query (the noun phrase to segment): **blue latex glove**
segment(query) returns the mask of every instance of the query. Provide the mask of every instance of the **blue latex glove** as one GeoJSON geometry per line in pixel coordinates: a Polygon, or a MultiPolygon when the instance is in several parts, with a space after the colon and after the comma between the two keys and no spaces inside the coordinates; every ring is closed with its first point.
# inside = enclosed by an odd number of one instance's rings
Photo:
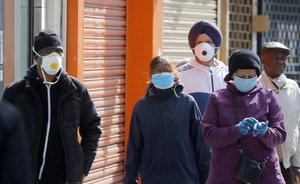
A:
{"type": "Polygon", "coordinates": [[[246,118],[242,121],[247,121],[247,126],[248,124],[249,129],[253,130],[254,125],[259,122],[259,121],[252,117],[247,117],[249,118],[246,118]]]}
{"type": "Polygon", "coordinates": [[[268,124],[269,122],[267,121],[265,122],[259,122],[255,123],[255,125],[253,127],[253,136],[255,137],[259,135],[262,135],[266,133],[269,127],[268,128],[268,124]]]}
{"type": "Polygon", "coordinates": [[[249,130],[251,130],[251,124],[245,119],[241,121],[237,124],[235,125],[238,127],[240,134],[244,136],[245,135],[247,135],[249,130]]]}

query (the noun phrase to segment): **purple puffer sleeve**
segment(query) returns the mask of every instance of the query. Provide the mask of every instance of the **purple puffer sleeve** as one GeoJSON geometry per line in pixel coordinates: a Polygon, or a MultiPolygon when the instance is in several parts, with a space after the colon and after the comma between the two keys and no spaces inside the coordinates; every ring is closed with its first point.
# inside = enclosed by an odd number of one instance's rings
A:
{"type": "Polygon", "coordinates": [[[241,136],[239,133],[238,129],[235,125],[234,122],[232,125],[225,127],[219,127],[220,122],[218,121],[223,121],[219,119],[218,102],[218,98],[216,97],[217,93],[214,93],[210,95],[202,120],[201,126],[204,139],[206,143],[207,144],[211,147],[215,149],[222,148],[227,146],[237,141],[241,136]]]}

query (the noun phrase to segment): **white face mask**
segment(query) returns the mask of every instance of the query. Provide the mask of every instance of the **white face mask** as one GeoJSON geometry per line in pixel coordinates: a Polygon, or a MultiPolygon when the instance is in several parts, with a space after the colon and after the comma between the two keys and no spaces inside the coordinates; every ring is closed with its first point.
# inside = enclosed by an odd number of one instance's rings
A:
{"type": "Polygon", "coordinates": [[[42,62],[41,67],[47,74],[51,75],[55,75],[62,67],[62,56],[60,55],[56,52],[53,52],[48,55],[40,57],[42,58],[42,62]]]}
{"type": "Polygon", "coordinates": [[[202,61],[207,62],[211,60],[214,56],[215,52],[215,47],[209,44],[204,42],[205,43],[201,43],[196,46],[195,45],[194,51],[197,58],[202,61]]]}

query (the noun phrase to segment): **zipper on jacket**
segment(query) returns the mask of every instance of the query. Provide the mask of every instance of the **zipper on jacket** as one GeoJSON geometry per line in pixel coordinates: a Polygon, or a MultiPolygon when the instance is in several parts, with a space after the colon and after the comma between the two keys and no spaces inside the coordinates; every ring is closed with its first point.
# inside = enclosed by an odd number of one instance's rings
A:
{"type": "MultiPolygon", "coordinates": [[[[65,144],[63,139],[64,139],[62,134],[62,130],[61,125],[62,124],[58,123],[59,131],[61,137],[62,145],[63,143],[63,148],[65,156],[66,170],[66,181],[68,181],[69,171],[69,165],[67,157],[67,154],[65,148],[65,144]]],[[[61,112],[60,107],[63,100],[64,99],[74,91],[73,89],[72,91],[71,91],[66,94],[59,100],[58,107],[58,121],[62,120],[61,119],[60,112],[61,112]]]]}
{"type": "MultiPolygon", "coordinates": [[[[37,144],[35,144],[34,149],[34,154],[33,159],[34,157],[33,161],[34,159],[33,164],[33,175],[35,179],[36,177],[36,169],[34,169],[38,167],[37,159],[34,158],[37,158],[38,152],[37,150],[39,149],[38,147],[40,140],[40,134],[42,133],[38,134],[39,136],[37,138],[37,144]]],[[[37,109],[41,110],[42,109],[41,105],[41,101],[37,94],[36,95],[36,91],[35,91],[30,88],[29,89],[29,90],[33,95],[39,103],[39,108],[37,109]]],[[[40,112],[41,115],[42,113],[42,116],[39,116],[42,118],[39,118],[38,122],[42,122],[42,121],[43,112],[40,112]]],[[[39,128],[41,128],[40,126],[39,128]]]]}
{"type": "Polygon", "coordinates": [[[42,164],[40,168],[38,179],[41,180],[45,164],[46,160],[46,156],[48,143],[50,128],[51,118],[51,104],[50,89],[51,85],[45,85],[47,89],[47,95],[48,111],[48,117],[47,124],[46,135],[44,145],[42,161],[42,164]]]}
{"type": "Polygon", "coordinates": [[[166,103],[167,103],[166,98],[164,98],[164,106],[165,110],[163,114],[164,114],[164,120],[165,132],[166,149],[167,148],[166,150],[167,154],[166,153],[167,157],[167,167],[168,177],[167,175],[169,182],[170,183],[171,183],[170,178],[170,170],[169,155],[168,141],[168,137],[167,133],[168,135],[167,126],[167,117],[169,117],[165,114],[169,112],[168,111],[166,103]]]}
{"type": "Polygon", "coordinates": [[[214,92],[214,86],[213,75],[211,69],[208,70],[210,70],[211,82],[212,88],[212,92],[214,92]]]}

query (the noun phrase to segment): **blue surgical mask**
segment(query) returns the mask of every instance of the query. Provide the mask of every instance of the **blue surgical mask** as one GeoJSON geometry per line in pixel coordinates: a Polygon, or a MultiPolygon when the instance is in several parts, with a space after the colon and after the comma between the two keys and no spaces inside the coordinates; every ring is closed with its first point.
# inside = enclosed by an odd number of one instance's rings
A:
{"type": "Polygon", "coordinates": [[[165,72],[157,74],[153,74],[151,80],[154,86],[159,89],[167,89],[172,87],[174,83],[174,81],[175,75],[174,77],[173,73],[165,72]]]}
{"type": "Polygon", "coordinates": [[[245,79],[237,76],[235,74],[234,76],[234,83],[236,87],[239,91],[244,93],[248,92],[254,88],[256,84],[257,78],[257,76],[252,78],[245,79]]]}

